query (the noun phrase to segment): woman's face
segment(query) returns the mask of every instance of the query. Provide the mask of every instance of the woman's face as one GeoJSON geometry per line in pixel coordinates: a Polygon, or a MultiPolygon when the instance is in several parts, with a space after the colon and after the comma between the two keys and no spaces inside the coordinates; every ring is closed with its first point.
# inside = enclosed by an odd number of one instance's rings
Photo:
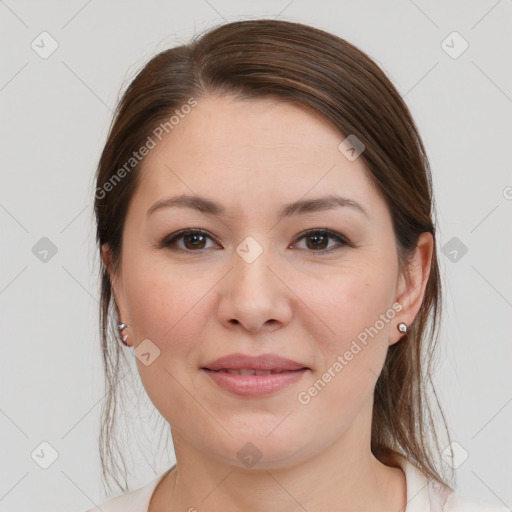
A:
{"type": "Polygon", "coordinates": [[[369,446],[373,391],[389,346],[401,338],[397,323],[412,321],[420,303],[416,301],[409,307],[407,281],[401,277],[389,210],[368,177],[362,158],[348,158],[338,148],[343,139],[326,121],[293,105],[267,100],[236,101],[232,98],[204,97],[145,158],[140,184],[131,201],[124,228],[121,267],[112,281],[121,321],[128,323],[128,342],[134,345],[140,377],[151,400],[171,426],[177,454],[187,449],[239,467],[248,466],[247,456],[260,458],[258,467],[282,467],[305,460],[341,441],[353,450],[369,446]],[[205,367],[212,361],[233,353],[249,355],[273,354],[296,362],[308,369],[296,372],[285,387],[255,393],[253,382],[279,382],[293,372],[276,376],[222,374],[238,388],[224,388],[205,367]],[[155,203],[182,195],[203,198],[217,205],[219,211],[214,213],[184,206],[161,206],[152,210],[155,203]],[[312,201],[329,196],[340,196],[359,204],[342,206],[290,208],[281,216],[284,206],[299,201],[312,201]],[[203,232],[198,235],[186,235],[165,246],[172,234],[188,228],[203,232]],[[330,229],[336,236],[317,232],[330,229]]]}

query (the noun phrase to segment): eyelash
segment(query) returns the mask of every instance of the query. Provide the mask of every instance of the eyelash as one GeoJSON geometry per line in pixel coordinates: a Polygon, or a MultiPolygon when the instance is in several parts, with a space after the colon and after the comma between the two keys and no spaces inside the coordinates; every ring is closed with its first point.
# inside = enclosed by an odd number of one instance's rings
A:
{"type": "MultiPolygon", "coordinates": [[[[212,239],[214,238],[205,231],[194,229],[185,229],[172,234],[164,238],[157,246],[159,248],[166,248],[176,252],[180,252],[191,253],[195,252],[200,253],[206,250],[206,248],[196,250],[192,250],[177,248],[172,246],[179,240],[188,235],[200,235],[212,239]]],[[[305,249],[315,254],[325,254],[341,248],[345,246],[353,247],[353,245],[344,237],[338,233],[327,229],[314,229],[300,234],[296,241],[317,235],[327,236],[338,241],[338,246],[332,247],[328,249],[317,250],[305,249]]]]}

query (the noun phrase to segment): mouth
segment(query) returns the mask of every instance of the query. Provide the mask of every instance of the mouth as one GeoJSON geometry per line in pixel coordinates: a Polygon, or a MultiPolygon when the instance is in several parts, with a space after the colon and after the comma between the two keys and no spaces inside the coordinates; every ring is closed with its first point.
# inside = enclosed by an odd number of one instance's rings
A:
{"type": "Polygon", "coordinates": [[[264,354],[257,356],[249,356],[242,354],[232,354],[206,364],[200,368],[216,385],[232,394],[245,397],[258,397],[273,394],[298,381],[310,368],[298,362],[283,358],[273,354],[264,354]]]}
{"type": "Polygon", "coordinates": [[[307,366],[296,361],[284,358],[274,354],[262,354],[255,356],[248,355],[241,353],[233,353],[209,362],[202,366],[202,369],[213,371],[239,372],[243,375],[250,375],[255,373],[246,373],[249,372],[261,372],[278,373],[296,370],[308,369],[307,366]]]}
{"type": "Polygon", "coordinates": [[[307,368],[277,371],[248,369],[210,370],[212,369],[202,368],[207,377],[221,389],[239,397],[249,398],[264,397],[269,395],[273,395],[299,381],[308,370],[307,368]]]}
{"type": "Polygon", "coordinates": [[[261,375],[280,374],[294,372],[309,369],[305,367],[295,370],[278,369],[276,370],[259,370],[251,368],[239,369],[223,369],[215,370],[208,368],[201,368],[204,370],[212,372],[221,373],[229,373],[227,374],[246,376],[261,375]]]}

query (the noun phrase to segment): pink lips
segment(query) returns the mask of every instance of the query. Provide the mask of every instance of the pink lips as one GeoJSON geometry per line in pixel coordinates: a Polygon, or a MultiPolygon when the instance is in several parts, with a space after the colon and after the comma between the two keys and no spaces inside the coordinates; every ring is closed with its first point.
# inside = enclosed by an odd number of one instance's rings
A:
{"type": "Polygon", "coordinates": [[[249,356],[239,353],[229,355],[205,364],[201,369],[221,387],[239,396],[261,396],[273,393],[299,380],[309,368],[302,364],[292,360],[282,358],[273,354],[264,354],[257,356],[249,356]]]}

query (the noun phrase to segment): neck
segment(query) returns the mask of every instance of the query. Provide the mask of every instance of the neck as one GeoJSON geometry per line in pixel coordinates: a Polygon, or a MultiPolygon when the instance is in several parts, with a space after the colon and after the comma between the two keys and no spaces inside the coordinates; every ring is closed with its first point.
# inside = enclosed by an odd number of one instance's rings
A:
{"type": "Polygon", "coordinates": [[[272,509],[287,512],[305,511],[312,512],[331,510],[358,512],[382,512],[386,511],[404,512],[406,505],[406,487],[405,476],[401,469],[384,465],[375,458],[369,449],[370,443],[362,444],[360,435],[357,444],[346,438],[342,438],[322,452],[303,462],[285,468],[257,469],[257,465],[249,470],[211,458],[187,444],[181,436],[173,432],[173,437],[177,462],[176,468],[166,475],[153,495],[149,510],[172,510],[208,511],[221,510],[228,512],[243,510],[249,512],[267,512],[272,509]]]}

